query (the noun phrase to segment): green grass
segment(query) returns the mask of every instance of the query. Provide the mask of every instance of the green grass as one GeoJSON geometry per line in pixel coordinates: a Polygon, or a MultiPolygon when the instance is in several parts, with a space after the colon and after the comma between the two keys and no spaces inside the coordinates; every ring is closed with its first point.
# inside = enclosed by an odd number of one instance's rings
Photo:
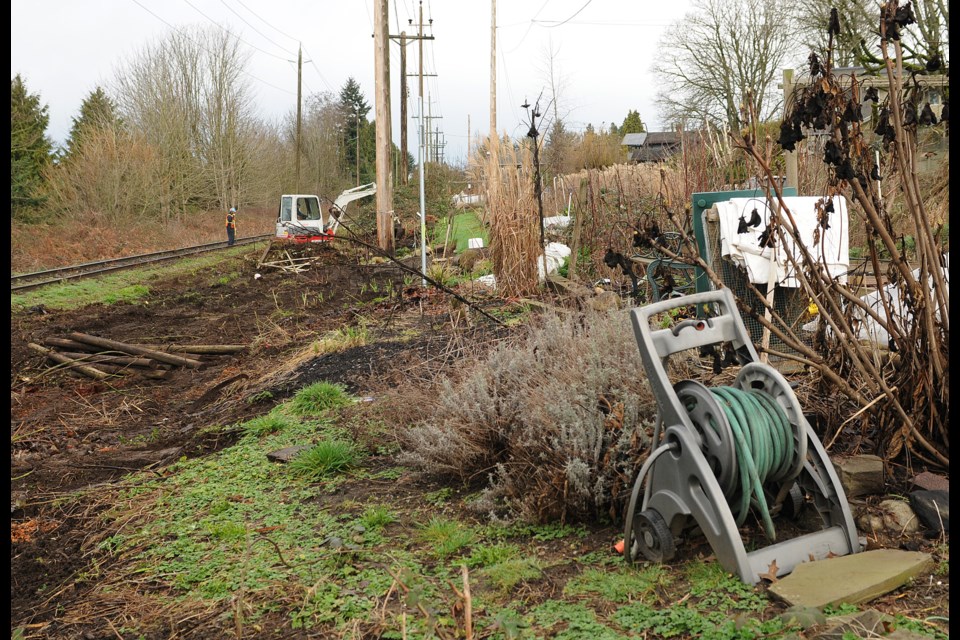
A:
{"type": "Polygon", "coordinates": [[[631,600],[649,600],[658,590],[672,583],[671,573],[661,565],[650,565],[642,567],[629,567],[618,569],[588,568],[580,575],[568,582],[564,590],[564,595],[581,595],[593,593],[598,595],[604,600],[610,602],[623,602],[631,600]]]}
{"type": "Polygon", "coordinates": [[[279,432],[290,426],[293,422],[292,418],[284,415],[279,412],[273,412],[246,422],[241,425],[241,429],[244,433],[259,437],[265,435],[279,432]]]}
{"type": "Polygon", "coordinates": [[[99,303],[108,304],[149,302],[145,299],[150,295],[149,281],[162,278],[190,275],[198,271],[252,250],[248,245],[219,251],[214,254],[184,259],[159,266],[146,267],[52,284],[20,293],[11,293],[11,310],[16,311],[40,305],[50,309],[69,310],[99,303]]]}
{"type": "Polygon", "coordinates": [[[463,525],[458,521],[433,516],[426,524],[421,526],[417,536],[419,541],[425,544],[431,553],[440,558],[445,558],[455,553],[474,542],[477,536],[475,532],[463,525]]]}
{"type": "Polygon", "coordinates": [[[298,475],[314,480],[319,480],[329,477],[354,466],[360,458],[360,453],[352,442],[338,439],[323,440],[313,447],[302,452],[290,463],[291,471],[298,475]]]}
{"type": "Polygon", "coordinates": [[[538,579],[543,573],[539,561],[533,557],[525,557],[523,558],[510,558],[481,569],[481,573],[502,593],[508,593],[521,582],[538,579]]]}
{"type": "Polygon", "coordinates": [[[338,408],[352,403],[353,399],[347,394],[344,386],[327,382],[316,382],[298,391],[290,402],[286,405],[289,411],[295,416],[301,417],[322,415],[328,410],[338,408]]]}
{"type": "MultiPolygon", "coordinates": [[[[448,242],[451,246],[456,246],[456,254],[468,248],[468,240],[477,237],[483,238],[485,246],[489,246],[488,233],[480,221],[477,210],[467,210],[454,214],[450,238],[448,242]]],[[[443,243],[446,236],[446,222],[435,224],[433,243],[443,243]]]]}

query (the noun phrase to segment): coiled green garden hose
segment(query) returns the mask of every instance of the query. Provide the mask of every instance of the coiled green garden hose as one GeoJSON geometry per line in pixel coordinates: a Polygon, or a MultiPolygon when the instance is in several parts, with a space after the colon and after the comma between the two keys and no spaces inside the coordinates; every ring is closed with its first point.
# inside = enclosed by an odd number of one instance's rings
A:
{"type": "Polygon", "coordinates": [[[736,505],[731,504],[737,526],[742,525],[747,516],[751,502],[759,511],[767,537],[773,542],[777,538],[763,488],[766,483],[785,481],[794,463],[794,445],[793,430],[784,411],[769,394],[758,390],[746,390],[725,386],[709,389],[724,411],[734,435],[737,463],[740,479],[740,487],[727,499],[737,501],[736,505]]]}

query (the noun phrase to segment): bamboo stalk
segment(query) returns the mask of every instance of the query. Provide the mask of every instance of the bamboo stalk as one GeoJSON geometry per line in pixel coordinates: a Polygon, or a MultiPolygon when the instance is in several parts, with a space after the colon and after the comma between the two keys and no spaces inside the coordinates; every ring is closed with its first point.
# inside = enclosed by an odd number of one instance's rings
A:
{"type": "Polygon", "coordinates": [[[70,333],[68,338],[78,341],[120,351],[134,355],[142,355],[170,364],[195,368],[202,366],[200,361],[133,345],[77,332],[70,333]]]}
{"type": "Polygon", "coordinates": [[[84,365],[75,360],[34,343],[28,343],[28,347],[33,350],[44,355],[51,360],[69,367],[70,370],[79,372],[91,378],[98,380],[103,380],[110,377],[109,374],[92,367],[84,365]]]}

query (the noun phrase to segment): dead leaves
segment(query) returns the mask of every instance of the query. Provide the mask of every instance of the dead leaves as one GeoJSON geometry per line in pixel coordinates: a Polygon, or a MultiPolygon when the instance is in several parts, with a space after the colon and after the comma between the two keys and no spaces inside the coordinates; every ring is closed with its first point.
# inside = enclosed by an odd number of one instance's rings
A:
{"type": "Polygon", "coordinates": [[[777,575],[778,569],[779,569],[775,559],[769,564],[767,573],[758,573],[758,576],[760,579],[769,581],[770,583],[774,583],[778,581],[777,575]]]}

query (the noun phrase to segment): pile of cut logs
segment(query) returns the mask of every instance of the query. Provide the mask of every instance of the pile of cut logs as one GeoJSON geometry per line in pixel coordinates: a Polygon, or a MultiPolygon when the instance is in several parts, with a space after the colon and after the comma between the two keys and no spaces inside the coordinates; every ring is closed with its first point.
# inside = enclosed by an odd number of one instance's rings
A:
{"type": "Polygon", "coordinates": [[[45,356],[59,368],[63,368],[69,373],[101,380],[114,376],[131,374],[154,379],[170,379],[176,367],[199,368],[209,361],[208,356],[231,355],[245,350],[246,345],[151,345],[126,343],[78,332],[73,332],[64,337],[49,337],[44,340],[45,347],[34,343],[28,343],[29,348],[45,356]]]}

